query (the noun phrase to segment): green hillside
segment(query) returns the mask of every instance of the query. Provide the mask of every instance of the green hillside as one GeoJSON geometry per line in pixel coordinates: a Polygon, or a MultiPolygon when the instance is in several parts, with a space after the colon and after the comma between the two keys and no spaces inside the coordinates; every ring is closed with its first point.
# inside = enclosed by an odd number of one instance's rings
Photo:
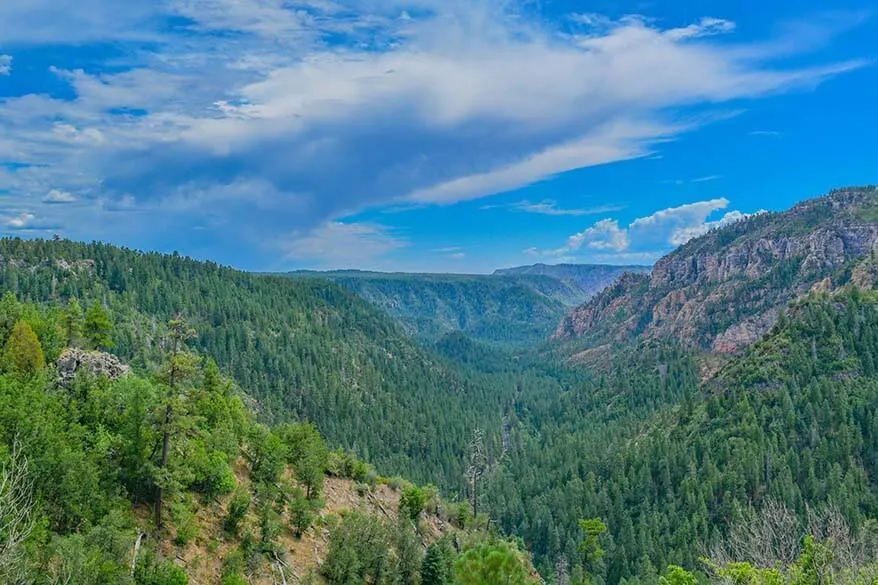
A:
{"type": "Polygon", "coordinates": [[[210,356],[193,353],[187,345],[195,333],[182,319],[169,322],[167,334],[152,339],[163,347],[155,369],[133,373],[99,348],[110,345],[113,327],[100,303],[83,310],[79,302],[21,304],[7,291],[0,302],[0,581],[9,585],[183,585],[205,583],[220,585],[271,585],[289,580],[332,585],[421,583],[421,576],[438,584],[462,583],[497,559],[502,559],[504,580],[529,585],[535,583],[528,555],[468,515],[467,508],[442,501],[434,487],[418,487],[400,478],[381,478],[365,463],[339,451],[331,451],[311,423],[264,426],[245,408],[240,389],[222,377],[210,356]]]}
{"type": "Polygon", "coordinates": [[[180,312],[199,333],[192,345],[215,358],[221,369],[246,388],[262,421],[313,420],[332,445],[352,450],[387,473],[402,473],[419,481],[430,481],[457,490],[462,489],[462,457],[473,428],[497,428],[511,389],[482,387],[462,377],[432,354],[414,344],[386,315],[337,285],[328,282],[253,275],[181,257],[141,253],[100,244],[0,239],[0,286],[26,301],[61,302],[76,296],[84,305],[97,300],[107,305],[115,325],[113,351],[136,367],[148,368],[162,352],[156,342],[169,318],[180,312]]]}

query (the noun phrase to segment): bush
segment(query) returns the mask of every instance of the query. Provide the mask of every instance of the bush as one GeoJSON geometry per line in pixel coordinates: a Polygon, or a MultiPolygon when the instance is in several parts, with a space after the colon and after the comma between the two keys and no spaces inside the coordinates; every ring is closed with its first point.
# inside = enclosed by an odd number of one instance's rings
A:
{"type": "Polygon", "coordinates": [[[172,563],[168,562],[159,564],[150,562],[149,563],[139,564],[135,573],[135,582],[138,585],[189,585],[189,580],[184,570],[172,563]]]}
{"type": "Polygon", "coordinates": [[[413,521],[417,521],[424,509],[426,502],[426,495],[424,491],[416,486],[411,486],[404,489],[399,504],[400,513],[413,521]]]}
{"type": "Polygon", "coordinates": [[[178,546],[184,546],[190,542],[197,536],[198,530],[197,518],[190,508],[186,501],[173,502],[169,507],[173,524],[176,529],[176,535],[174,541],[178,546]]]}
{"type": "Polygon", "coordinates": [[[293,491],[290,501],[289,506],[292,523],[296,537],[299,537],[310,528],[314,520],[314,502],[307,499],[304,492],[296,487],[293,491]]]}
{"type": "Polygon", "coordinates": [[[236,485],[236,480],[226,454],[220,451],[213,451],[208,454],[202,454],[202,457],[198,457],[191,463],[194,469],[194,488],[209,497],[214,497],[231,493],[236,485]]]}
{"type": "Polygon", "coordinates": [[[251,498],[249,492],[240,488],[235,493],[229,505],[228,513],[224,525],[224,529],[229,533],[237,535],[239,528],[240,521],[244,518],[251,504],[251,498]]]}

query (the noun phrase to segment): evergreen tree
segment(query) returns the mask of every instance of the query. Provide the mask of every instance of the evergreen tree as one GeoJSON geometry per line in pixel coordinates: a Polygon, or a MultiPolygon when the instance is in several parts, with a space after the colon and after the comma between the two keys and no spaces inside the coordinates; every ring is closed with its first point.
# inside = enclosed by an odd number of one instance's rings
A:
{"type": "MultiPolygon", "coordinates": [[[[178,400],[179,386],[194,375],[196,361],[194,356],[187,351],[186,342],[195,336],[195,332],[180,315],[169,323],[167,342],[169,346],[163,378],[166,385],[164,416],[162,426],[162,442],[155,505],[155,522],[157,527],[161,528],[163,524],[163,510],[165,490],[169,482],[163,471],[167,468],[169,462],[171,450],[171,439],[173,432],[174,403],[178,400]]],[[[88,315],[85,323],[88,331],[88,315]]]]}
{"type": "Polygon", "coordinates": [[[533,585],[537,582],[529,576],[520,551],[511,543],[504,541],[486,541],[477,544],[464,551],[455,564],[455,585],[480,585],[493,584],[516,585],[533,585]]]}
{"type": "Polygon", "coordinates": [[[452,583],[454,567],[454,552],[448,539],[446,538],[441,538],[430,545],[427,549],[421,571],[421,579],[422,585],[449,585],[452,583]]]}
{"type": "Polygon", "coordinates": [[[6,370],[22,374],[33,374],[44,368],[46,364],[42,347],[36,333],[26,321],[20,320],[14,325],[11,333],[4,347],[3,357],[6,370]]]}
{"type": "Polygon", "coordinates": [[[89,307],[85,314],[83,326],[83,330],[89,349],[104,350],[113,347],[113,342],[111,336],[113,326],[108,312],[100,302],[95,300],[89,307]]]}
{"type": "Polygon", "coordinates": [[[67,345],[71,347],[79,346],[85,330],[85,322],[81,305],[74,296],[68,302],[64,310],[63,319],[62,323],[67,345]]]}

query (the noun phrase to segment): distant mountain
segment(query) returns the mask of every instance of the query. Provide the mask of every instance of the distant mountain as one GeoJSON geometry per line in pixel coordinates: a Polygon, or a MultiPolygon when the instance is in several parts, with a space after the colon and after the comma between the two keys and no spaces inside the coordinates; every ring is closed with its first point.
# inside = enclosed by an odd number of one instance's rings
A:
{"type": "Polygon", "coordinates": [[[686,345],[722,353],[733,353],[759,339],[771,329],[790,302],[813,289],[831,290],[850,283],[871,289],[876,277],[875,249],[878,244],[878,187],[837,189],[824,197],[803,202],[784,213],[764,213],[711,232],[691,241],[657,262],[650,274],[629,274],[567,316],[558,327],[556,337],[565,339],[584,338],[597,344],[632,339],[636,337],[677,340],[686,345]]]}
{"type": "Polygon", "coordinates": [[[623,274],[628,273],[642,274],[650,272],[650,267],[633,265],[629,266],[578,264],[566,264],[550,265],[539,263],[534,265],[495,270],[494,274],[501,276],[538,276],[549,277],[567,283],[572,283],[587,296],[593,296],[607,287],[623,274]]]}
{"type": "Polygon", "coordinates": [[[644,271],[643,267],[578,266],[574,265],[552,266],[539,265],[498,271],[491,275],[416,274],[355,271],[312,272],[306,271],[291,273],[291,277],[316,277],[331,280],[385,311],[398,320],[409,334],[434,342],[447,333],[462,332],[477,340],[496,344],[519,345],[538,343],[550,337],[558,322],[570,308],[584,302],[611,283],[627,270],[644,271]]]}

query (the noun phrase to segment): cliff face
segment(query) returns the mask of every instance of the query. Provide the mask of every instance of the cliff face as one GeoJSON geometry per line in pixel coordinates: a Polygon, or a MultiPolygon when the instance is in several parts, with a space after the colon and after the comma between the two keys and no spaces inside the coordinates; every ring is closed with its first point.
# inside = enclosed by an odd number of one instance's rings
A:
{"type": "Polygon", "coordinates": [[[849,283],[871,288],[875,282],[873,252],[878,244],[878,189],[869,187],[839,190],[823,198],[807,201],[786,212],[759,215],[696,238],[657,262],[650,275],[628,275],[565,318],[555,334],[559,338],[591,337],[603,341],[623,341],[637,336],[677,340],[685,344],[724,353],[731,353],[757,340],[770,330],[787,304],[815,287],[827,290],[849,283]]]}

